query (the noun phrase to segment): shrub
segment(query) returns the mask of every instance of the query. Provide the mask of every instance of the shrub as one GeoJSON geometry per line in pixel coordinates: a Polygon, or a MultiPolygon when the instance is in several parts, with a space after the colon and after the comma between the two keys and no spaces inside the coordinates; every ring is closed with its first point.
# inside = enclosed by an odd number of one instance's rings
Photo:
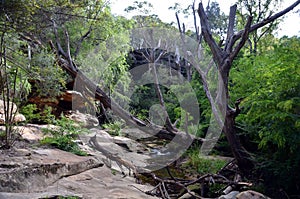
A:
{"type": "Polygon", "coordinates": [[[48,144],[54,146],[59,149],[73,153],[77,155],[85,156],[87,153],[81,150],[79,146],[74,140],[78,139],[78,135],[82,133],[87,132],[87,130],[77,126],[76,127],[73,121],[63,116],[62,116],[60,120],[56,120],[55,124],[57,125],[57,128],[45,128],[43,129],[44,133],[48,136],[41,140],[41,144],[48,144]]]}

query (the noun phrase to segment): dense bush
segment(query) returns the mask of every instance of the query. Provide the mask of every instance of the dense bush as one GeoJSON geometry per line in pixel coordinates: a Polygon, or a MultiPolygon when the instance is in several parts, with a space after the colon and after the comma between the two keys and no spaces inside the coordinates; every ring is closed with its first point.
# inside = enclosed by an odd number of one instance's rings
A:
{"type": "Polygon", "coordinates": [[[250,140],[247,144],[255,155],[257,160],[257,169],[264,174],[265,182],[268,186],[269,191],[273,191],[282,188],[292,194],[300,193],[299,185],[300,177],[299,173],[300,167],[300,154],[298,153],[300,148],[300,99],[299,95],[300,91],[300,69],[299,65],[300,61],[300,38],[294,37],[292,38],[283,38],[278,41],[264,50],[261,54],[245,56],[237,60],[236,65],[236,70],[233,71],[232,87],[231,91],[233,96],[237,97],[246,97],[241,105],[243,108],[242,114],[237,118],[238,125],[240,132],[250,140]]]}

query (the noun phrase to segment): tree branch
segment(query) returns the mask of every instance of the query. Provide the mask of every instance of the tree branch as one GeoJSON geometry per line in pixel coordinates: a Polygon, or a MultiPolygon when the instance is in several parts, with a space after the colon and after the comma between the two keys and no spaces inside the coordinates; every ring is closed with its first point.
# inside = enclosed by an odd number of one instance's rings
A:
{"type": "Polygon", "coordinates": [[[213,39],[211,30],[210,29],[208,19],[204,9],[203,6],[202,2],[199,3],[198,14],[200,18],[200,19],[202,34],[205,40],[209,46],[212,51],[214,59],[217,63],[218,67],[222,64],[223,60],[223,54],[222,50],[218,45],[214,39],[213,39]]]}
{"type": "Polygon", "coordinates": [[[65,30],[66,42],[67,49],[66,56],[67,56],[66,58],[68,59],[71,69],[75,71],[76,69],[73,63],[72,56],[71,58],[70,45],[70,40],[69,35],[67,30],[65,30]]]}
{"type": "Polygon", "coordinates": [[[227,34],[226,43],[225,48],[224,48],[227,53],[230,53],[232,49],[232,45],[230,45],[230,41],[233,35],[234,35],[234,30],[236,14],[237,6],[235,3],[235,5],[230,7],[229,22],[227,34]],[[229,48],[226,47],[230,46],[229,47],[229,48]]]}
{"type": "Polygon", "coordinates": [[[196,13],[195,8],[195,1],[197,0],[194,0],[193,4],[192,5],[193,14],[194,20],[194,26],[196,34],[197,41],[200,42],[200,40],[199,27],[197,25],[196,13]]]}
{"type": "Polygon", "coordinates": [[[64,56],[65,57],[67,57],[67,55],[61,46],[60,41],[57,30],[57,26],[54,20],[51,20],[51,21],[53,24],[53,29],[56,41],[56,44],[57,48],[54,48],[57,50],[57,54],[60,55],[60,54],[64,56]]]}
{"type": "MultiPolygon", "coordinates": [[[[250,27],[249,32],[250,33],[266,25],[267,24],[272,22],[294,9],[294,8],[300,4],[300,0],[298,0],[290,6],[283,10],[267,18],[260,22],[255,24],[250,27]]],[[[235,35],[234,42],[241,38],[244,32],[243,30],[241,31],[240,31],[235,35]]]]}
{"type": "Polygon", "coordinates": [[[74,57],[76,58],[79,53],[81,46],[83,42],[90,34],[92,30],[92,24],[89,28],[89,30],[83,35],[82,35],[77,44],[76,51],[75,49],[74,57]]]}
{"type": "MultiPolygon", "coordinates": [[[[251,24],[253,17],[251,16],[249,16],[246,24],[240,41],[239,44],[235,47],[234,51],[230,54],[230,62],[234,61],[233,60],[238,54],[244,45],[248,38],[251,25],[251,24]]],[[[227,65],[227,67],[231,67],[231,63],[230,65],[227,65]]]]}

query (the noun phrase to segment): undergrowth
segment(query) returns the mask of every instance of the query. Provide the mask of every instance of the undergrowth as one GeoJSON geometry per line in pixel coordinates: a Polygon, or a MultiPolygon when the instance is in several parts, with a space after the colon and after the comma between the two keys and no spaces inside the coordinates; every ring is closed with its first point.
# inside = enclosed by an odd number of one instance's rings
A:
{"type": "Polygon", "coordinates": [[[61,119],[55,121],[54,123],[56,127],[54,128],[44,128],[43,131],[46,135],[46,137],[41,140],[40,143],[42,144],[46,144],[51,145],[59,149],[73,153],[77,155],[84,156],[88,155],[87,154],[87,153],[81,150],[79,146],[75,141],[78,139],[80,134],[89,132],[87,130],[78,126],[71,120],[63,116],[62,115],[61,119]]]}
{"type": "Polygon", "coordinates": [[[196,171],[200,174],[205,174],[209,173],[213,174],[217,173],[220,169],[224,167],[227,162],[227,161],[215,158],[212,157],[212,158],[202,155],[201,154],[198,147],[193,147],[187,151],[187,155],[189,159],[188,163],[186,163],[196,169],[196,171]]]}

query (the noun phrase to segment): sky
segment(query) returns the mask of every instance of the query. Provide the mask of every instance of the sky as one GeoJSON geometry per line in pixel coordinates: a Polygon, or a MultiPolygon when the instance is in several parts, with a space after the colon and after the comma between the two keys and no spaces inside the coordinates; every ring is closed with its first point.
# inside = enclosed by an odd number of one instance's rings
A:
{"type": "MultiPolygon", "coordinates": [[[[174,6],[175,2],[178,2],[184,8],[191,4],[192,4],[193,0],[146,0],[152,4],[153,4],[154,10],[154,14],[157,14],[162,21],[167,22],[175,22],[176,20],[174,12],[168,9],[170,6],[174,6]]],[[[279,28],[275,34],[279,37],[286,35],[290,37],[295,35],[300,36],[300,10],[297,14],[296,11],[300,9],[300,4],[295,9],[286,14],[283,21],[280,25],[279,28]]],[[[111,0],[111,5],[112,13],[117,15],[121,15],[130,18],[133,14],[130,15],[123,10],[134,3],[135,0],[111,0]]],[[[224,13],[228,15],[230,6],[233,5],[236,0],[216,0],[219,4],[221,9],[224,13]]],[[[290,5],[297,0],[283,0],[282,7],[278,10],[282,10],[290,5]]],[[[184,19],[184,15],[180,16],[182,21],[187,25],[193,23],[193,18],[184,19]]],[[[206,6],[208,0],[203,0],[203,5],[206,6]]],[[[196,6],[200,1],[201,0],[196,0],[196,6]]]]}

